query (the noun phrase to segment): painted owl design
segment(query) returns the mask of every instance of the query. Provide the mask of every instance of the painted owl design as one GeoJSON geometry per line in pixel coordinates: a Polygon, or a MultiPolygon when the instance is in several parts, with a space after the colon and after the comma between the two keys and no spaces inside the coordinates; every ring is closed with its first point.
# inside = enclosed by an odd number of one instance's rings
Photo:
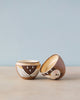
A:
{"type": "Polygon", "coordinates": [[[17,71],[20,75],[22,77],[26,77],[24,78],[30,77],[34,77],[38,74],[39,70],[38,66],[23,66],[17,65],[16,68],[17,66],[17,71]]]}

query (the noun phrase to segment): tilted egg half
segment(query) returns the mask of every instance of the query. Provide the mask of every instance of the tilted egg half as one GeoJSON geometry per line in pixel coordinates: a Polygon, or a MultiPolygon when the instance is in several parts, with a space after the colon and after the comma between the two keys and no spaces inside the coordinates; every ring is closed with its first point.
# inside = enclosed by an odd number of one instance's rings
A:
{"type": "Polygon", "coordinates": [[[58,54],[55,54],[53,55],[46,60],[43,64],[40,70],[40,72],[41,72],[43,76],[53,79],[57,80],[58,79],[62,78],[64,76],[65,72],[65,65],[62,59],[58,54]]]}

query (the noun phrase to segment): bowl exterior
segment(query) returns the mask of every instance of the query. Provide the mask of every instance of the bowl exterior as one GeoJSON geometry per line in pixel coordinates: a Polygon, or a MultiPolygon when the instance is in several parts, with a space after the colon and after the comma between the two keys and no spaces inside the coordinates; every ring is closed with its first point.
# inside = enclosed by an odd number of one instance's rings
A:
{"type": "MultiPolygon", "coordinates": [[[[57,54],[58,58],[57,62],[56,63],[51,69],[44,73],[43,73],[40,68],[40,72],[41,72],[43,76],[53,79],[57,80],[58,79],[62,78],[64,76],[65,72],[66,71],[64,62],[61,57],[57,54]]],[[[41,67],[42,68],[43,68],[45,63],[47,63],[48,60],[49,62],[49,58],[50,60],[52,56],[55,56],[53,55],[47,59],[43,64],[41,67]]],[[[50,67],[49,65],[48,67],[50,67]]],[[[56,54],[55,53],[55,55],[56,55],[56,54]]],[[[52,59],[52,61],[53,61],[53,60],[52,59]]]]}
{"type": "Polygon", "coordinates": [[[38,64],[40,65],[32,65],[34,66],[30,65],[24,65],[26,66],[22,65],[16,64],[16,70],[19,76],[24,79],[34,79],[37,75],[39,73],[40,67],[42,65],[38,64]]]}

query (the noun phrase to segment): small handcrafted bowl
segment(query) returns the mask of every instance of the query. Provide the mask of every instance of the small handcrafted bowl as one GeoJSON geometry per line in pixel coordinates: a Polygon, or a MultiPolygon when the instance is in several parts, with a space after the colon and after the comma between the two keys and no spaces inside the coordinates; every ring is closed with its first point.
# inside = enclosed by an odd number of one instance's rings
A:
{"type": "Polygon", "coordinates": [[[64,76],[65,72],[65,65],[62,59],[58,54],[55,54],[53,55],[46,60],[43,64],[40,70],[40,72],[41,72],[43,76],[53,79],[57,80],[58,79],[62,78],[64,76]]]}
{"type": "Polygon", "coordinates": [[[41,64],[40,63],[39,61],[31,60],[19,60],[21,61],[17,61],[16,64],[16,68],[17,72],[21,78],[26,79],[34,79],[37,75],[39,73],[41,64]]]}

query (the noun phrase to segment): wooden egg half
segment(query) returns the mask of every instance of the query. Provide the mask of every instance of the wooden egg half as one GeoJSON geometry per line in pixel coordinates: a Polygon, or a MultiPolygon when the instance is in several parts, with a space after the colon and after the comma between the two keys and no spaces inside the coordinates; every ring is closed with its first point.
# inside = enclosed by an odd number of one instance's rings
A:
{"type": "Polygon", "coordinates": [[[34,79],[37,75],[39,73],[41,64],[40,63],[39,61],[31,60],[20,60],[22,61],[17,61],[16,64],[16,70],[19,76],[24,79],[34,79]]]}
{"type": "Polygon", "coordinates": [[[41,67],[40,72],[41,72],[43,76],[56,80],[62,78],[64,76],[65,72],[65,65],[62,59],[58,54],[55,54],[53,55],[46,60],[41,67]]]}

